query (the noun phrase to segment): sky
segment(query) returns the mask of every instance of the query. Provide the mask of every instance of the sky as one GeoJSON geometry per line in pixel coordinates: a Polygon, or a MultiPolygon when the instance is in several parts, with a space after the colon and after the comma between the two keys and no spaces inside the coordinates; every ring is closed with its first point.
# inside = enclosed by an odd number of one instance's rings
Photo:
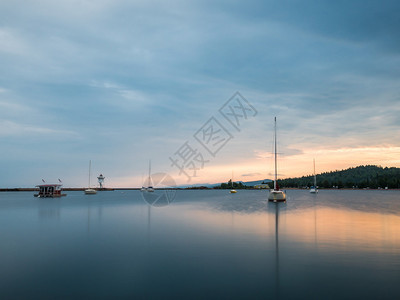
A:
{"type": "Polygon", "coordinates": [[[279,178],[308,175],[313,172],[313,158],[318,173],[369,164],[400,168],[400,22],[398,1],[218,1],[128,1],[124,0],[74,1],[34,1],[2,0],[0,8],[0,187],[33,187],[44,180],[49,183],[61,180],[66,187],[88,186],[89,159],[92,163],[92,184],[100,173],[104,174],[106,187],[140,187],[148,175],[151,159],[151,173],[168,173],[177,184],[225,182],[231,178],[244,181],[272,178],[273,166],[272,152],[274,120],[277,116],[279,178]],[[234,127],[220,111],[230,106],[238,95],[245,105],[239,126],[234,127]],[[218,129],[226,136],[214,149],[206,149],[207,128],[218,129]]]}

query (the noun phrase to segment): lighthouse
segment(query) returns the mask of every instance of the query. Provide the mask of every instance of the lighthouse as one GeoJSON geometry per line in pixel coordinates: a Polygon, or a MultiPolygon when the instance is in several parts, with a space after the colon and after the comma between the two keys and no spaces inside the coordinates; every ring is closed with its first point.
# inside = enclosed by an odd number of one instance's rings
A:
{"type": "Polygon", "coordinates": [[[102,189],[105,187],[103,186],[105,177],[101,174],[97,177],[100,188],[101,189],[102,189]]]}

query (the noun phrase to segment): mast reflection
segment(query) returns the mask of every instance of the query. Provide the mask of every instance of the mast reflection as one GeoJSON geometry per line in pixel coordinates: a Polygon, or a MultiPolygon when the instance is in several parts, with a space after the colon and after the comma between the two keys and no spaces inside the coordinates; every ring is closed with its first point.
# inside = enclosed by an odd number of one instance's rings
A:
{"type": "Polygon", "coordinates": [[[101,223],[102,219],[102,209],[103,209],[102,205],[104,204],[100,203],[92,204],[94,203],[88,203],[87,210],[87,233],[89,234],[91,230],[91,225],[93,221],[94,220],[92,219],[96,219],[95,215],[94,213],[94,218],[93,218],[92,208],[95,210],[96,208],[93,208],[95,206],[97,206],[97,216],[97,221],[101,223]]]}
{"type": "Polygon", "coordinates": [[[280,209],[284,206],[286,206],[286,202],[275,202],[269,204],[274,206],[275,216],[275,276],[276,288],[275,286],[276,292],[275,290],[276,299],[280,299],[280,266],[279,245],[279,219],[280,209]]]}
{"type": "Polygon", "coordinates": [[[151,205],[147,204],[148,209],[147,220],[147,236],[148,244],[150,244],[151,228],[151,205]]]}

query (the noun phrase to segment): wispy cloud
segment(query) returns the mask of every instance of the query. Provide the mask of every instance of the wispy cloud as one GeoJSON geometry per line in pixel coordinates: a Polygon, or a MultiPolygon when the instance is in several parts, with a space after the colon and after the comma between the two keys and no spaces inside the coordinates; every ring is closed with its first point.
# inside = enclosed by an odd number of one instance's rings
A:
{"type": "MultiPolygon", "coordinates": [[[[7,113],[22,114],[27,113],[32,111],[33,110],[29,107],[28,106],[13,102],[5,100],[0,100],[0,107],[3,115],[5,112],[7,113]]],[[[5,90],[1,91],[0,92],[4,92],[5,90]]]]}
{"type": "Polygon", "coordinates": [[[107,81],[103,82],[99,82],[92,79],[90,86],[99,89],[106,90],[114,96],[112,101],[107,101],[108,104],[111,105],[121,106],[125,108],[132,108],[136,109],[144,105],[152,105],[154,102],[154,98],[153,100],[154,95],[151,95],[147,92],[133,89],[117,83],[107,81]]]}
{"type": "Polygon", "coordinates": [[[76,138],[80,136],[77,132],[66,130],[62,130],[52,128],[40,127],[34,125],[28,124],[16,123],[12,121],[4,120],[0,120],[0,136],[26,137],[30,137],[35,136],[43,138],[49,137],[61,139],[72,138],[70,137],[76,138]]]}
{"type": "Polygon", "coordinates": [[[260,176],[263,174],[256,172],[254,173],[250,173],[240,175],[243,177],[251,177],[260,176]]]}

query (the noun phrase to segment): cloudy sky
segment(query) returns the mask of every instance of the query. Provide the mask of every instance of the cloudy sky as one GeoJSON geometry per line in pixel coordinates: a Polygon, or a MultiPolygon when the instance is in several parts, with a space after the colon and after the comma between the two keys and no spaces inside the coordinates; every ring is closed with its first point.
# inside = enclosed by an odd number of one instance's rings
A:
{"type": "Polygon", "coordinates": [[[254,180],[271,177],[272,167],[273,117],[278,117],[279,172],[281,177],[308,175],[312,172],[312,159],[316,158],[317,172],[329,171],[365,164],[400,167],[400,22],[398,1],[179,1],[76,0],[62,1],[34,1],[2,0],[0,8],[0,187],[30,187],[40,183],[42,178],[49,183],[61,178],[66,186],[87,186],[89,159],[94,174],[104,173],[107,186],[140,186],[148,171],[149,158],[152,162],[152,172],[167,172],[179,183],[186,183],[188,178],[170,160],[183,159],[183,145],[189,145],[194,152],[186,152],[186,170],[192,183],[228,181],[233,172],[235,180],[254,180]],[[213,116],[229,134],[224,144],[213,157],[195,137],[213,116]],[[238,131],[218,110],[238,91],[254,109],[246,118],[242,118],[238,131]],[[193,172],[194,163],[199,170],[193,172]]]}

